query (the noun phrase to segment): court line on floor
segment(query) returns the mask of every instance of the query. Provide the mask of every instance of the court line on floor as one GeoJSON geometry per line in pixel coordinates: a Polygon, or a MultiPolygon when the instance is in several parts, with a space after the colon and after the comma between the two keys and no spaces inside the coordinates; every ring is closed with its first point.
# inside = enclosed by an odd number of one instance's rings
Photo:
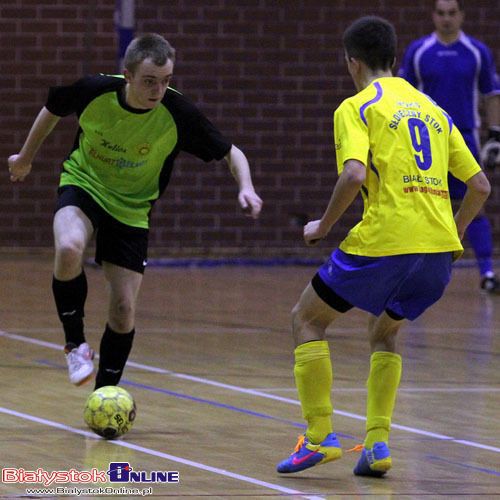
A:
{"type": "MultiPolygon", "coordinates": [[[[235,411],[260,418],[268,419],[301,428],[303,432],[307,426],[305,424],[296,422],[251,410],[222,403],[216,401],[180,393],[159,387],[149,385],[135,382],[126,378],[122,378],[120,384],[126,387],[128,386],[147,391],[151,391],[190,401],[197,403],[206,404],[231,411],[235,411]]],[[[454,462],[449,461],[450,464],[454,464],[458,466],[479,472],[490,474],[499,475],[496,471],[489,469],[470,466],[464,463],[454,462]]],[[[36,360],[46,366],[57,368],[62,370],[66,370],[66,366],[45,360],[36,360]]],[[[338,432],[335,432],[339,438],[360,441],[358,438],[338,432]]]]}
{"type": "MultiPolygon", "coordinates": [[[[122,447],[127,448],[153,456],[161,458],[226,477],[269,489],[292,495],[297,495],[309,500],[324,500],[324,496],[310,495],[303,492],[267,482],[247,476],[231,472],[227,470],[214,467],[198,462],[193,461],[156,450],[120,440],[108,441],[110,444],[122,447]]],[[[90,432],[79,429],[57,422],[7,408],[0,406],[0,413],[6,414],[12,416],[65,431],[85,437],[98,440],[103,439],[90,432]]]]}
{"type": "MultiPolygon", "coordinates": [[[[245,414],[247,415],[282,423],[298,428],[303,432],[307,427],[305,423],[301,423],[288,419],[277,417],[272,415],[227,404],[217,401],[181,393],[170,390],[133,381],[127,378],[123,377],[120,382],[121,385],[134,387],[135,388],[155,392],[182,399],[198,403],[205,404],[224,409],[245,414]]],[[[63,370],[68,368],[64,365],[59,364],[46,360],[35,360],[36,362],[46,366],[63,370]]],[[[336,433],[340,438],[359,441],[359,439],[351,435],[339,432],[336,433]]]]}
{"type": "MultiPolygon", "coordinates": [[[[223,383],[204,378],[193,376],[143,364],[130,361],[126,365],[154,373],[163,374],[177,378],[233,391],[282,402],[287,404],[300,405],[300,401],[267,393],[261,391],[223,383]]],[[[443,434],[431,432],[400,424],[392,423],[392,429],[396,429],[411,433],[448,441],[467,446],[494,452],[500,454],[500,448],[479,443],[473,441],[458,439],[443,434]]],[[[57,350],[61,350],[61,345],[41,340],[10,333],[0,330],[0,336],[57,350]]],[[[354,413],[335,409],[335,414],[361,421],[365,421],[366,417],[354,413]]]]}
{"type": "Polygon", "coordinates": [[[451,465],[457,466],[468,470],[477,471],[496,476],[500,476],[500,472],[495,470],[476,466],[464,463],[449,460],[445,458],[434,455],[427,455],[425,458],[429,460],[438,461],[451,465]]]}
{"type": "MultiPolygon", "coordinates": [[[[135,388],[159,393],[185,400],[192,401],[192,402],[211,405],[215,407],[246,414],[250,416],[267,419],[298,427],[304,431],[307,426],[304,424],[262,413],[235,406],[222,403],[216,401],[180,393],[159,387],[149,385],[135,382],[126,378],[122,378],[119,384],[125,387],[131,386],[135,388]]],[[[454,462],[448,463],[479,472],[490,474],[499,475],[496,471],[489,469],[470,466],[464,463],[454,462]]],[[[62,370],[66,370],[66,366],[45,360],[36,360],[41,364],[62,370]]],[[[359,443],[360,439],[350,435],[336,432],[338,437],[344,439],[355,440],[359,443]]]]}

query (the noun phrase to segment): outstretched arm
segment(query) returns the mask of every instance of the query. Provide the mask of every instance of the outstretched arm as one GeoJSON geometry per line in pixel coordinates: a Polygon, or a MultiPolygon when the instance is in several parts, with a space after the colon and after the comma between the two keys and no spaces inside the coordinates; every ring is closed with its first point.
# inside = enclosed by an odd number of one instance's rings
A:
{"type": "Polygon", "coordinates": [[[313,245],[326,236],[333,226],[352,203],[356,197],[362,185],[366,178],[366,166],[357,160],[349,160],[345,162],[344,168],[336,184],[328,205],[321,219],[309,222],[304,228],[304,239],[307,245],[313,245]]]}
{"type": "Polygon", "coordinates": [[[232,174],[237,182],[239,189],[238,201],[242,209],[247,216],[257,219],[260,213],[262,206],[262,200],[256,193],[252,182],[249,164],[247,159],[243,152],[233,144],[225,159],[228,164],[232,174]]]}
{"type": "Polygon", "coordinates": [[[491,189],[490,184],[486,176],[483,172],[479,172],[466,182],[467,190],[465,195],[455,216],[455,220],[459,237],[462,239],[465,233],[466,228],[474,218],[478,214],[489,195],[491,189]]]}
{"type": "Polygon", "coordinates": [[[35,120],[26,140],[20,152],[9,157],[8,162],[11,182],[23,181],[30,172],[32,167],[32,162],[39,148],[58,122],[60,117],[48,111],[44,106],[35,120]]]}

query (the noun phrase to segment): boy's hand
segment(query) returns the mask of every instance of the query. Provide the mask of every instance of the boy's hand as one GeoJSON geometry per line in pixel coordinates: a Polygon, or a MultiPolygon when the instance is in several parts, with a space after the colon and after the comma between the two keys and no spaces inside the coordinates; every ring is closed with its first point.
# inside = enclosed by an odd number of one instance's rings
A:
{"type": "Polygon", "coordinates": [[[30,173],[32,166],[31,162],[27,162],[18,154],[13,154],[8,159],[8,164],[10,175],[10,180],[13,182],[24,181],[25,177],[30,173]]]}

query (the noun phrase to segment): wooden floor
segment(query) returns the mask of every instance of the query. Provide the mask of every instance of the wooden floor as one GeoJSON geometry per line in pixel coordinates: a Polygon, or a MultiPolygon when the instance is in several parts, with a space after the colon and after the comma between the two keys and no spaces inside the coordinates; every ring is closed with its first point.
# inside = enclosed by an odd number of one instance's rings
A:
{"type": "MultiPolygon", "coordinates": [[[[315,270],[311,267],[148,268],[138,309],[136,341],[122,384],[137,400],[138,413],[134,428],[121,441],[105,442],[87,430],[82,418],[82,406],[92,386],[76,388],[69,384],[61,348],[63,340],[51,297],[51,263],[48,257],[1,255],[0,260],[1,291],[0,296],[0,378],[2,386],[0,408],[0,468],[53,471],[107,471],[110,462],[128,462],[136,472],[179,471],[180,484],[150,483],[126,483],[127,488],[151,489],[154,497],[279,498],[399,498],[500,496],[500,298],[479,293],[476,269],[458,268],[442,301],[401,331],[400,344],[404,359],[403,376],[393,423],[391,442],[394,466],[384,479],[358,478],[351,473],[359,455],[346,452],[342,460],[289,476],[277,475],[274,465],[291,452],[297,437],[304,429],[292,373],[292,345],[289,332],[289,311],[315,270]]],[[[329,334],[334,370],[334,426],[346,451],[362,441],[364,428],[365,383],[370,355],[365,337],[366,314],[356,311],[346,314],[329,334]]],[[[89,342],[97,348],[105,320],[106,308],[105,282],[99,268],[87,268],[90,292],[86,311],[89,342]]],[[[0,498],[31,497],[26,489],[43,485],[5,482],[0,482],[0,498]]],[[[78,484],[79,488],[99,487],[93,484],[78,484]]],[[[96,498],[90,493],[79,498],[96,498]]]]}

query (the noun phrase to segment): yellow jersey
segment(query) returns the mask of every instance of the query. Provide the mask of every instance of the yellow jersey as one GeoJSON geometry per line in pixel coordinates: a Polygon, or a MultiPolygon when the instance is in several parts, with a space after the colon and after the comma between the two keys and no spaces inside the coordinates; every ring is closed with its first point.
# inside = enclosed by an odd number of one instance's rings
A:
{"type": "Polygon", "coordinates": [[[432,253],[463,250],[457,231],[448,192],[448,172],[465,182],[482,170],[467,147],[462,136],[448,115],[428,97],[399,77],[384,77],[377,79],[357,94],[343,101],[334,114],[334,132],[337,166],[340,175],[346,161],[352,159],[360,161],[367,167],[366,180],[361,190],[364,204],[362,220],[352,229],[340,245],[340,249],[347,253],[366,256],[383,256],[414,253],[432,253]]]}

